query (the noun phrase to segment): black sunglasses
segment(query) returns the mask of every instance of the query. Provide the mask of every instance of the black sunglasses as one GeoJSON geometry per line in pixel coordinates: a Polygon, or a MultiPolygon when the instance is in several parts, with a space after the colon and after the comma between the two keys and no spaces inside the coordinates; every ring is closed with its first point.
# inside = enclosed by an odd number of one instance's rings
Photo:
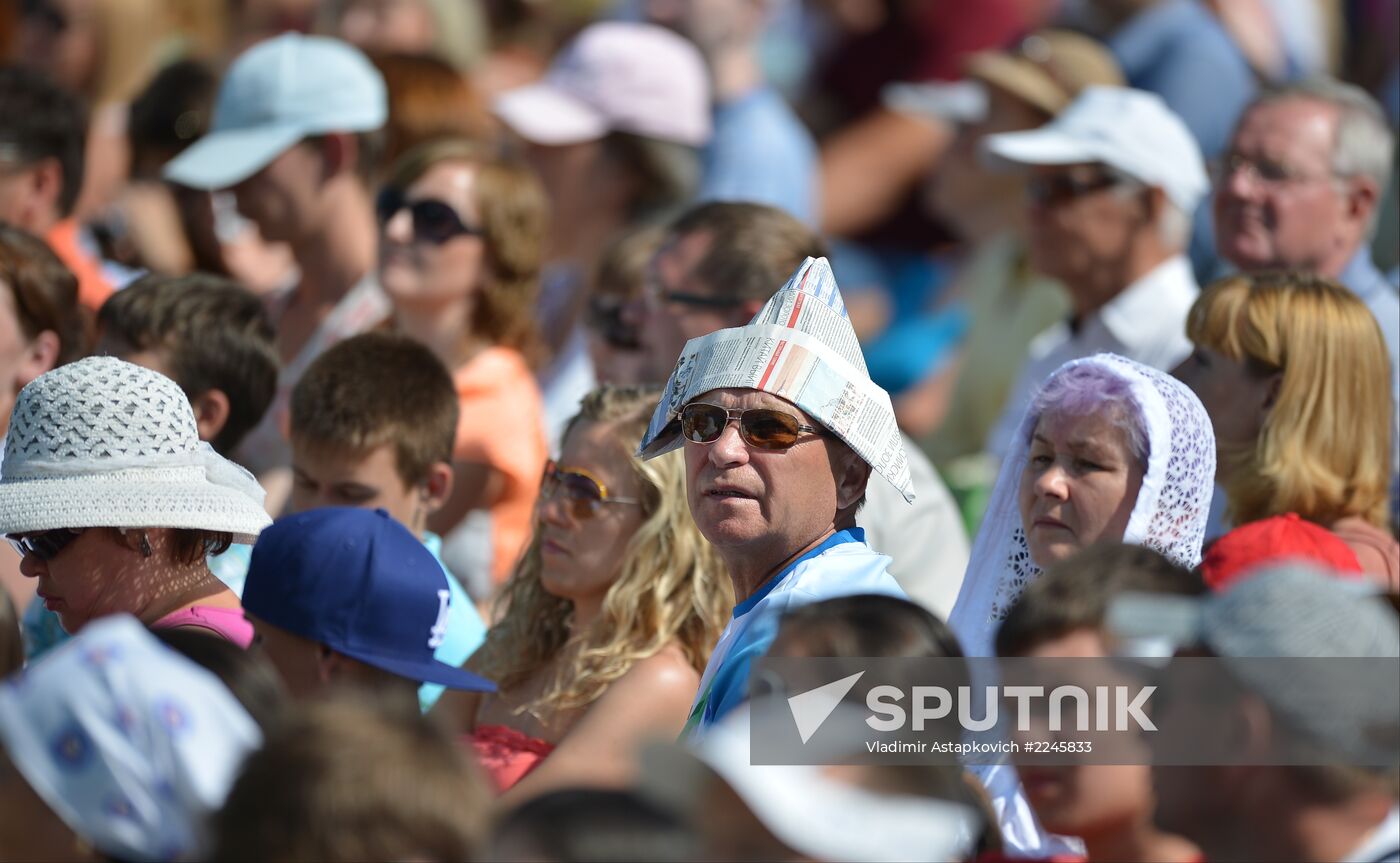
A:
{"type": "Polygon", "coordinates": [[[594,297],[589,300],[589,319],[591,324],[612,348],[627,351],[635,351],[641,348],[638,329],[623,319],[625,304],[613,298],[594,297]]]}
{"type": "Polygon", "coordinates": [[[483,230],[479,227],[465,224],[455,209],[447,203],[438,199],[426,198],[408,202],[401,190],[390,187],[382,190],[376,201],[376,213],[381,226],[386,225],[403,209],[409,209],[412,221],[413,238],[417,241],[441,245],[458,236],[482,236],[483,230]]]}
{"type": "Polygon", "coordinates": [[[52,530],[32,533],[6,535],[6,539],[21,557],[32,555],[45,562],[52,560],[85,531],[85,528],[61,528],[52,530]]]}
{"type": "Polygon", "coordinates": [[[739,297],[726,297],[710,296],[680,291],[662,291],[655,294],[661,302],[702,308],[721,309],[737,307],[745,303],[746,299],[739,297]]]}
{"type": "Polygon", "coordinates": [[[760,408],[743,410],[731,409],[704,403],[691,403],[680,411],[681,432],[686,439],[696,443],[710,444],[718,440],[730,421],[738,421],[741,440],[757,449],[782,451],[794,446],[804,432],[817,435],[825,434],[822,429],[801,423],[797,417],[779,410],[760,408]]]}
{"type": "Polygon", "coordinates": [[[1094,177],[1083,179],[1066,174],[1047,176],[1033,176],[1027,180],[1026,188],[1028,197],[1032,202],[1045,206],[1055,206],[1067,203],[1075,199],[1129,182],[1128,178],[1113,173],[1105,173],[1094,177]]]}

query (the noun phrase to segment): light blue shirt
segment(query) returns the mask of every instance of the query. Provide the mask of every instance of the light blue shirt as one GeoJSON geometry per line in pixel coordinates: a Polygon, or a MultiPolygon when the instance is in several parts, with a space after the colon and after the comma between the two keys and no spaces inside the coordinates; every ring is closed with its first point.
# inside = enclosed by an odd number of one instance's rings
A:
{"type": "MultiPolygon", "coordinates": [[[[1219,156],[1229,144],[1235,125],[1256,92],[1255,79],[1244,56],[1216,18],[1197,0],[1166,0],[1139,14],[1113,34],[1106,44],[1118,61],[1130,86],[1158,94],[1185,123],[1208,160],[1219,156]]],[[[1213,216],[1208,198],[1194,212],[1190,254],[1195,272],[1202,278],[1216,268],[1217,260],[1213,234],[1213,216]]]]}
{"type": "Polygon", "coordinates": [[[206,562],[211,572],[241,599],[250,563],[253,545],[244,543],[234,543],[222,554],[208,556],[206,562]]]}
{"type": "MultiPolygon", "coordinates": [[[[1374,314],[1384,337],[1390,358],[1393,407],[1400,403],[1400,293],[1373,263],[1368,245],[1363,243],[1340,274],[1338,280],[1360,298],[1374,314]]],[[[1400,420],[1392,422],[1392,477],[1391,514],[1393,519],[1400,519],[1400,420]]]]}
{"type": "Polygon", "coordinates": [[[1189,128],[1208,160],[1222,153],[1228,144],[1237,120],[1254,95],[1256,88],[1253,75],[1243,55],[1219,22],[1201,3],[1194,0],[1166,0],[1139,14],[1113,34],[1107,43],[1132,87],[1158,94],[1189,128]]]}
{"type": "Polygon", "coordinates": [[[717,106],[714,113],[712,138],[702,154],[702,179],[698,199],[702,201],[746,201],[767,204],[784,210],[811,226],[817,222],[818,155],[815,140],[784,99],[772,88],[761,86],[729,102],[717,106]]]}
{"type": "Polygon", "coordinates": [[[1371,310],[1378,321],[1386,342],[1392,365],[1393,383],[1400,386],[1400,294],[1373,263],[1368,245],[1362,244],[1339,275],[1338,281],[1359,297],[1371,310]]]}
{"type": "Polygon", "coordinates": [[[707,664],[684,734],[695,738],[749,698],[748,681],[753,660],[765,655],[774,640],[783,614],[801,605],[836,597],[870,593],[906,598],[904,591],[887,571],[892,559],[869,548],[861,527],[837,532],[766,582],[756,593],[737,605],[707,664]]]}
{"type": "MultiPolygon", "coordinates": [[[[448,623],[443,641],[434,651],[434,658],[443,663],[458,667],[462,666],[485,640],[486,627],[475,606],[460,584],[443,563],[441,557],[442,539],[434,533],[426,532],[422,542],[438,562],[447,580],[450,594],[448,623]]],[[[426,683],[419,687],[420,710],[425,713],[434,705],[445,689],[442,685],[426,683]]]]}

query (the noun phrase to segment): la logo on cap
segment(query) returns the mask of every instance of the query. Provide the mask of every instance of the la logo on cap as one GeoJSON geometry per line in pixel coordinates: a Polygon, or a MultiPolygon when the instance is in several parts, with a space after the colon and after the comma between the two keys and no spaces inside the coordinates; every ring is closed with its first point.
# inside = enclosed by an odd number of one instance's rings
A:
{"type": "Polygon", "coordinates": [[[450,614],[450,592],[445,589],[436,591],[439,603],[439,609],[436,621],[430,629],[430,635],[427,646],[431,649],[435,649],[441,645],[445,637],[446,629],[450,614]]]}

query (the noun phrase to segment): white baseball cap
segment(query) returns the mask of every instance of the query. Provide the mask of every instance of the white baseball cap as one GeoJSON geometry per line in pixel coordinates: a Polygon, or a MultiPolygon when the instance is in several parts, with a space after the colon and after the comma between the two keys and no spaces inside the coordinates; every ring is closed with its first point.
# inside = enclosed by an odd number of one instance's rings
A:
{"type": "Polygon", "coordinates": [[[1161,188],[1181,210],[1190,214],[1211,188],[1199,145],[1182,120],[1155,94],[1124,87],[1095,86],[1086,88],[1061,114],[1040,128],[1030,131],[990,135],[984,142],[985,151],[995,159],[1018,165],[1057,165],[1098,162],[1109,166],[1147,185],[1161,188]]]}
{"type": "MultiPolygon", "coordinates": [[[[750,707],[746,704],[736,708],[689,749],[679,743],[653,743],[642,749],[639,789],[644,796],[675,811],[688,814],[704,803],[704,793],[712,776],[726,784],[776,839],[808,860],[933,861],[966,859],[971,851],[981,818],[966,805],[942,798],[872,791],[833,777],[825,765],[817,763],[794,765],[765,765],[753,763],[750,707]]],[[[812,758],[832,764],[848,763],[852,751],[828,750],[812,758]]]]}
{"type": "Polygon", "coordinates": [[[169,180],[194,188],[224,190],[248,178],[307,136],[335,132],[363,132],[381,129],[388,117],[387,91],[381,74],[360,51],[337,39],[288,33],[259,43],[241,54],[231,66],[219,90],[210,132],[166,165],[164,175],[169,180]]]}
{"type": "Polygon", "coordinates": [[[679,35],[656,25],[627,22],[602,22],[585,28],[556,59],[543,81],[504,93],[496,102],[493,110],[517,135],[540,145],[566,145],[596,140],[615,130],[697,147],[704,145],[711,135],[710,86],[705,64],[697,48],[679,35]]]}

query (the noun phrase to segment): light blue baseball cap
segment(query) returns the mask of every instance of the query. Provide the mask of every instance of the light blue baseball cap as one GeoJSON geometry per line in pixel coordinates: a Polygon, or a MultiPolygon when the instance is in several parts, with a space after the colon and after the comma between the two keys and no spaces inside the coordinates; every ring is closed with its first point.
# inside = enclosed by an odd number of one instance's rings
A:
{"type": "Polygon", "coordinates": [[[361,132],[377,130],[386,123],[388,112],[386,88],[381,74],[359,50],[334,38],[287,33],[252,46],[233,62],[220,88],[210,132],[166,165],[164,175],[169,180],[189,187],[214,190],[228,188],[250,177],[283,152],[308,136],[333,132],[361,132]]]}

